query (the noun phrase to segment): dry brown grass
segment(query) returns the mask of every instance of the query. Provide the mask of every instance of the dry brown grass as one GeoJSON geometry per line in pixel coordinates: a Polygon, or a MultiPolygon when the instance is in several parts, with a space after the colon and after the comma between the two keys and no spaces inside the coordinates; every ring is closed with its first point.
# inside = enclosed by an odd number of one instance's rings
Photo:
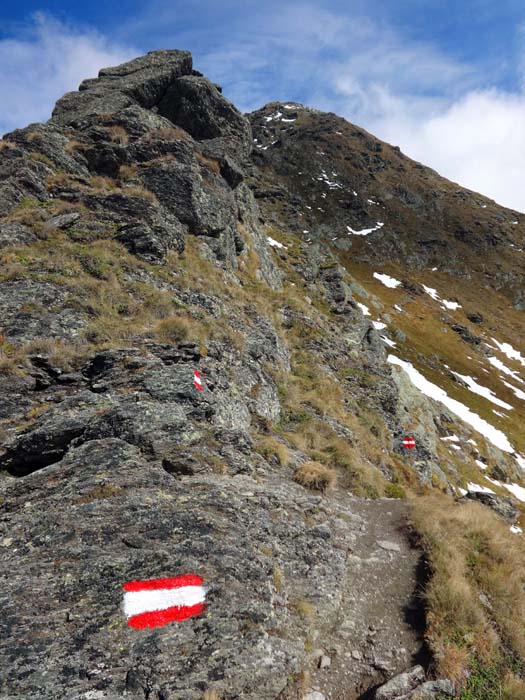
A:
{"type": "Polygon", "coordinates": [[[117,188],[117,183],[112,178],[96,175],[89,178],[89,184],[91,188],[97,191],[109,191],[113,190],[117,188]]]}
{"type": "Polygon", "coordinates": [[[316,609],[314,605],[309,601],[305,599],[296,599],[292,604],[293,610],[302,618],[306,620],[311,620],[315,617],[316,609]]]}
{"type": "Polygon", "coordinates": [[[189,134],[181,128],[174,126],[172,127],[168,127],[151,130],[144,137],[144,141],[149,142],[159,140],[187,140],[191,138],[189,134]]]}
{"type": "Polygon", "coordinates": [[[284,584],[284,575],[282,570],[280,567],[276,566],[273,571],[272,580],[275,588],[278,592],[282,591],[284,584]]]}
{"type": "Polygon", "coordinates": [[[324,492],[335,486],[337,479],[337,474],[335,470],[321,463],[313,461],[309,461],[304,463],[298,467],[293,476],[295,482],[309,489],[324,492]]]}
{"type": "Polygon", "coordinates": [[[510,533],[508,524],[489,510],[477,503],[458,505],[449,497],[437,494],[417,499],[414,503],[413,521],[429,560],[432,576],[426,592],[428,629],[427,636],[438,666],[438,672],[461,683],[467,679],[469,667],[476,658],[482,665],[505,664],[510,657],[525,671],[525,546],[522,539],[510,533]],[[480,599],[489,600],[485,606],[480,599]]]}
{"type": "Polygon", "coordinates": [[[65,148],[65,151],[73,156],[76,152],[81,152],[87,150],[88,146],[74,138],[68,139],[68,143],[65,148]]]}
{"type": "Polygon", "coordinates": [[[172,316],[163,320],[158,323],[155,330],[156,336],[161,342],[168,343],[178,343],[188,339],[196,341],[203,341],[208,335],[207,330],[204,324],[195,319],[190,316],[172,316]]]}
{"type": "Polygon", "coordinates": [[[138,171],[138,166],[135,164],[122,164],[119,169],[119,178],[122,180],[128,180],[133,179],[136,175],[138,171]]]}
{"type": "Polygon", "coordinates": [[[205,690],[202,696],[202,700],[221,700],[221,695],[216,689],[210,688],[206,690],[205,690]]]}
{"type": "Polygon", "coordinates": [[[111,126],[106,128],[107,133],[110,141],[123,145],[127,144],[129,140],[128,134],[124,128],[120,126],[116,125],[111,126]]]}
{"type": "Polygon", "coordinates": [[[257,451],[269,462],[275,462],[282,467],[288,467],[290,460],[290,453],[288,447],[284,444],[271,436],[264,436],[257,441],[256,446],[257,451]]]}
{"type": "Polygon", "coordinates": [[[196,155],[197,160],[203,167],[217,175],[220,175],[220,166],[219,162],[215,159],[207,156],[201,153],[197,152],[196,155]]]}
{"type": "Polygon", "coordinates": [[[158,200],[153,192],[141,186],[133,186],[131,187],[127,187],[122,191],[126,194],[130,196],[139,197],[147,200],[153,203],[157,203],[158,200]]]}

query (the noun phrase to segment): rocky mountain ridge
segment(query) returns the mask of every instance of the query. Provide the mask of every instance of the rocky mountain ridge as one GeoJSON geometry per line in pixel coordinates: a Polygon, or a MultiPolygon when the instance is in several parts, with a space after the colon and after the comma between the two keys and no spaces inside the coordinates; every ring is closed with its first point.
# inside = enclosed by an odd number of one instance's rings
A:
{"type": "MultiPolygon", "coordinates": [[[[520,254],[524,218],[450,183],[340,118],[290,103],[274,103],[248,116],[240,114],[215,85],[193,69],[189,51],[157,51],[101,73],[59,100],[48,123],[30,125],[3,137],[0,154],[0,390],[0,538],[3,584],[0,698],[46,699],[65,696],[86,700],[122,698],[308,698],[434,698],[455,695],[453,681],[434,678],[451,668],[438,660],[473,642],[454,641],[451,651],[430,633],[419,595],[432,570],[408,529],[409,507],[404,498],[438,492],[460,512],[481,516],[517,548],[523,486],[523,359],[517,349],[523,328],[520,254]],[[208,612],[185,622],[137,632],[128,627],[121,610],[122,586],[128,581],[188,573],[201,575],[207,588],[208,612]],[[425,665],[379,690],[374,689],[418,663],[425,665]],[[407,433],[417,439],[414,451],[402,447],[407,433]],[[203,392],[194,385],[194,370],[201,372],[203,392]],[[467,370],[477,363],[476,381],[467,370]]],[[[484,613],[505,653],[519,645],[503,623],[484,613]]],[[[466,661],[454,677],[458,691],[473,673],[466,661]]]]}

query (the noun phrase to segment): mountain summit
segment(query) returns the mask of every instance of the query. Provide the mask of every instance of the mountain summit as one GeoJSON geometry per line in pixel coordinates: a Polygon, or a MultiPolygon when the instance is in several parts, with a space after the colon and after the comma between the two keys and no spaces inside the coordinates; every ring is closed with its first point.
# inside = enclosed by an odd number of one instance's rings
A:
{"type": "Polygon", "coordinates": [[[189,51],[157,51],[101,72],[58,100],[50,120],[8,133],[0,143],[0,555],[3,583],[0,652],[1,699],[148,700],[347,700],[518,699],[525,695],[525,549],[521,532],[525,498],[524,216],[455,184],[341,118],[295,103],[274,103],[243,116],[215,84],[193,68],[189,51]]]}

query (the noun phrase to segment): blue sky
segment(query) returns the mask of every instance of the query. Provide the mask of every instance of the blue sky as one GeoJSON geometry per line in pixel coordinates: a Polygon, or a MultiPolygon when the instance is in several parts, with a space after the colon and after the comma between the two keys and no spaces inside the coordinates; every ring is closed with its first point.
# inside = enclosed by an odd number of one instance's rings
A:
{"type": "Polygon", "coordinates": [[[195,66],[224,87],[225,94],[244,110],[254,109],[271,100],[294,100],[338,113],[401,148],[405,153],[435,168],[445,176],[525,212],[525,3],[521,0],[308,0],[301,1],[125,0],[119,3],[54,0],[4,0],[0,12],[0,133],[49,116],[55,100],[68,89],[75,89],[84,77],[96,75],[98,69],[157,48],[184,48],[193,51],[195,66]]]}

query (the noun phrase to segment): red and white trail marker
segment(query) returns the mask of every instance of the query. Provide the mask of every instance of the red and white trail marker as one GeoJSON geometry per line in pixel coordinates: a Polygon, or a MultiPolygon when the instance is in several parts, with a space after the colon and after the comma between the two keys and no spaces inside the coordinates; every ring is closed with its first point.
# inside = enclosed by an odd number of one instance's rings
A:
{"type": "Polygon", "coordinates": [[[205,597],[206,591],[203,585],[203,580],[200,576],[193,574],[186,574],[170,578],[162,578],[140,581],[132,581],[123,585],[124,594],[123,609],[130,627],[137,629],[151,628],[163,626],[171,622],[179,622],[200,614],[205,611],[205,597]]]}
{"type": "Polygon", "coordinates": [[[415,448],[415,439],[412,437],[406,437],[404,438],[403,439],[403,443],[402,443],[404,448],[411,449],[415,448]]]}
{"type": "Polygon", "coordinates": [[[194,376],[193,380],[195,388],[200,391],[203,391],[203,386],[201,376],[199,370],[194,370],[194,376]]]}

